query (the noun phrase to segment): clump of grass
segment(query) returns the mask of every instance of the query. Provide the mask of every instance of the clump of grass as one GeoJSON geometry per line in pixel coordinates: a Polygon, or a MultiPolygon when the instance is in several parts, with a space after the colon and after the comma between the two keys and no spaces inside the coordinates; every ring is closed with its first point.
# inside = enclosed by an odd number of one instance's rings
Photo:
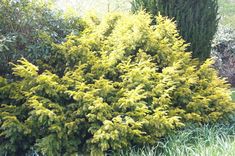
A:
{"type": "Polygon", "coordinates": [[[185,155],[190,156],[221,156],[221,155],[225,156],[229,156],[234,155],[235,151],[235,125],[226,126],[222,125],[210,126],[207,125],[198,127],[193,126],[186,128],[183,130],[169,136],[159,142],[157,146],[153,147],[148,146],[140,148],[135,147],[128,149],[130,150],[122,151],[116,155],[135,156],[157,156],[155,155],[162,156],[181,156],[185,155]]]}

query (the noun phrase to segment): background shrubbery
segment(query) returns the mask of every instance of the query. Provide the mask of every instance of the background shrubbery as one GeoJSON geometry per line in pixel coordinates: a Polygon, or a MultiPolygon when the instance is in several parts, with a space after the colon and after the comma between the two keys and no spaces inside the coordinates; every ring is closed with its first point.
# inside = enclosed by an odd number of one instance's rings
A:
{"type": "Polygon", "coordinates": [[[226,77],[230,83],[234,88],[235,84],[235,30],[227,26],[223,26],[221,25],[218,30],[213,43],[212,47],[212,55],[210,56],[214,57],[215,63],[214,65],[215,67],[219,72],[220,76],[226,77]]]}
{"type": "Polygon", "coordinates": [[[152,26],[150,15],[141,12],[135,15],[127,14],[109,14],[103,21],[93,16],[84,20],[86,26],[84,31],[78,35],[69,35],[66,42],[54,46],[56,53],[64,63],[58,62],[54,66],[61,66],[52,71],[40,69],[25,59],[19,60],[17,64],[13,64],[13,73],[16,78],[13,82],[3,78],[0,79],[0,101],[1,105],[0,124],[0,154],[17,155],[23,154],[31,150],[36,151],[40,154],[51,156],[56,155],[74,155],[79,152],[87,152],[98,155],[110,150],[114,151],[127,148],[133,145],[156,144],[158,139],[187,123],[201,123],[228,122],[235,108],[231,102],[230,91],[225,81],[217,77],[217,72],[212,67],[212,61],[208,60],[201,64],[196,60],[191,59],[191,53],[185,53],[187,46],[179,35],[173,22],[161,16],[156,17],[157,25],[152,26]]]}
{"type": "Polygon", "coordinates": [[[52,3],[36,0],[2,0],[0,3],[0,20],[1,18],[0,27],[0,75],[6,75],[10,76],[11,71],[10,70],[9,62],[14,62],[22,57],[26,58],[32,62],[44,68],[51,68],[56,61],[55,57],[55,53],[53,51],[53,43],[59,43],[65,40],[66,35],[71,33],[78,34],[83,27],[80,18],[76,16],[67,16],[62,13],[58,10],[51,10],[52,3]]]}

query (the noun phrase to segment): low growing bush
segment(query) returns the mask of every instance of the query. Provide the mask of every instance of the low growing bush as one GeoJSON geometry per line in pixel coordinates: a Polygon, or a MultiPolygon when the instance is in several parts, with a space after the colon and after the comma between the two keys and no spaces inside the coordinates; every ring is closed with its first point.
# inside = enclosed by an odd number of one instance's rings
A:
{"type": "Polygon", "coordinates": [[[173,22],[161,16],[157,16],[157,25],[151,27],[151,20],[150,15],[141,12],[135,15],[127,14],[109,14],[102,22],[95,17],[90,17],[85,20],[87,26],[80,36],[69,36],[66,42],[57,46],[57,51],[65,62],[63,76],[58,76],[49,71],[39,72],[38,67],[23,59],[19,60],[17,64],[13,65],[13,73],[19,80],[11,82],[3,78],[0,79],[0,101],[1,105],[0,124],[0,148],[1,154],[14,155],[19,155],[31,150],[43,155],[75,155],[81,152],[88,152],[94,155],[101,155],[110,150],[114,151],[135,145],[156,144],[157,140],[188,122],[199,123],[228,122],[235,108],[230,96],[230,91],[226,82],[218,77],[216,71],[211,67],[212,61],[208,59],[204,64],[200,65],[197,60],[191,60],[191,53],[185,53],[186,45],[179,35],[173,22]]]}

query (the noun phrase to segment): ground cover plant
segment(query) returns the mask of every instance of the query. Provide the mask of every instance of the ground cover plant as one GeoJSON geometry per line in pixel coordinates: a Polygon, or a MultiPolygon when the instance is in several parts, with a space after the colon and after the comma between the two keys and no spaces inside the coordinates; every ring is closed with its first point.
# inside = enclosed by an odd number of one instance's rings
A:
{"type": "Polygon", "coordinates": [[[42,155],[75,155],[79,153],[89,153],[95,155],[102,155],[107,152],[121,150],[135,145],[142,146],[146,144],[156,145],[158,140],[177,129],[182,127],[187,123],[200,124],[221,122],[228,123],[233,114],[235,107],[231,101],[229,85],[217,76],[217,72],[211,67],[212,61],[208,60],[203,63],[191,58],[191,54],[186,52],[186,45],[177,32],[175,23],[168,19],[161,16],[156,17],[157,25],[152,25],[151,16],[142,12],[134,15],[121,13],[108,14],[105,19],[101,20],[92,15],[84,20],[86,28],[80,35],[71,35],[67,37],[67,41],[61,44],[54,45],[55,51],[65,63],[60,65],[61,69],[47,70],[42,70],[22,57],[17,64],[12,64],[12,68],[15,78],[10,80],[0,77],[0,143],[0,149],[1,155],[22,155],[32,150],[42,155]]]}

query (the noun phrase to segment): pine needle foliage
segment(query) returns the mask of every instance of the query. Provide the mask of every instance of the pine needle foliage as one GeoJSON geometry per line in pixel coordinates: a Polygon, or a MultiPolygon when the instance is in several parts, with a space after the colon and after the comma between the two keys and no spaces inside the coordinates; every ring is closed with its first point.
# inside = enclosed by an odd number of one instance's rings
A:
{"type": "Polygon", "coordinates": [[[190,53],[185,53],[186,45],[177,32],[175,22],[159,15],[156,19],[157,25],[151,26],[151,15],[141,12],[135,15],[118,13],[109,14],[106,18],[100,21],[94,15],[86,18],[86,29],[78,36],[72,35],[68,37],[66,42],[56,45],[57,51],[66,63],[64,67],[64,74],[60,77],[47,70],[39,72],[39,68],[24,59],[19,60],[17,64],[13,64],[13,72],[17,79],[12,82],[0,77],[0,141],[0,155],[20,155],[32,150],[42,155],[52,156],[57,155],[75,155],[82,152],[89,153],[93,155],[102,155],[110,150],[116,151],[130,147],[134,145],[156,144],[158,139],[173,131],[188,122],[199,123],[228,122],[235,108],[231,100],[229,87],[224,80],[219,78],[215,70],[211,67],[212,61],[208,59],[204,64],[200,65],[197,60],[192,60],[190,53]]]}
{"type": "Polygon", "coordinates": [[[136,12],[142,9],[150,13],[154,16],[158,15],[159,11],[163,16],[168,16],[169,18],[173,18],[177,23],[178,29],[180,30],[180,34],[190,45],[188,50],[193,52],[192,55],[193,57],[198,58],[203,61],[210,57],[211,47],[212,41],[215,34],[217,30],[219,18],[218,17],[218,0],[133,0],[132,5],[132,11],[136,12]]]}

